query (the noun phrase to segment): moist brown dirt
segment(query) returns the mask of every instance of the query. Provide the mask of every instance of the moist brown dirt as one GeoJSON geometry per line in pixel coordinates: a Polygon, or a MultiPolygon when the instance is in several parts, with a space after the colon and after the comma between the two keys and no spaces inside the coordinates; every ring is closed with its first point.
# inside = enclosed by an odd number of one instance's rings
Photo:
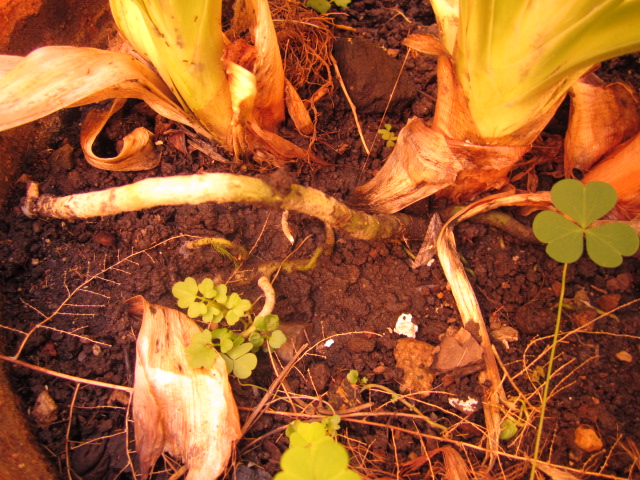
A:
{"type": "MultiPolygon", "coordinates": [[[[28,329],[47,318],[46,328],[39,328],[27,339],[20,359],[54,371],[121,385],[132,385],[137,323],[127,315],[125,300],[141,294],[151,302],[174,307],[170,286],[188,276],[214,278],[254,301],[261,295],[252,272],[265,263],[309,257],[326,237],[320,221],[297,214],[288,217],[296,242],[292,247],[281,230],[281,212],[251,206],[205,204],[197,206],[165,207],[78,222],[25,218],[18,207],[24,186],[19,184],[9,197],[7,210],[0,224],[3,334],[8,354],[14,354],[28,329]],[[192,236],[221,236],[252,251],[250,259],[238,268],[213,249],[185,250],[184,243],[192,236]]],[[[274,282],[277,298],[275,311],[284,323],[304,324],[309,345],[319,345],[301,360],[288,378],[286,388],[294,394],[325,398],[336,410],[345,410],[341,431],[359,471],[368,478],[432,478],[442,460],[427,461],[424,453],[444,444],[427,424],[385,393],[358,392],[342,382],[350,369],[397,392],[402,378],[393,354],[399,336],[392,331],[400,313],[411,313],[419,327],[417,338],[436,345],[448,328],[462,326],[454,302],[439,264],[412,269],[408,249],[416,253],[422,240],[414,237],[403,242],[362,242],[338,234],[332,255],[322,256],[314,269],[304,272],[280,272],[274,282]],[[348,415],[365,402],[372,402],[369,416],[348,415]],[[333,347],[324,347],[324,340],[335,335],[333,347]]],[[[542,458],[566,466],[624,478],[638,478],[638,454],[629,453],[640,443],[639,304],[633,303],[565,338],[558,347],[557,372],[547,413],[542,458]],[[594,427],[605,448],[589,454],[574,445],[574,431],[580,425],[594,427]],[[619,360],[619,352],[627,352],[632,361],[619,360]]],[[[490,227],[470,222],[457,227],[457,242],[487,323],[512,326],[520,333],[519,341],[495,345],[509,378],[504,384],[508,395],[530,395],[540,384],[531,381],[534,359],[544,350],[553,331],[562,267],[546,256],[543,246],[522,241],[490,227]]],[[[64,479],[71,464],[73,478],[96,479],[131,478],[126,449],[134,450],[125,399],[110,390],[75,384],[21,367],[12,367],[11,378],[28,416],[39,394],[46,389],[59,408],[56,419],[45,426],[34,421],[32,427],[64,479]]],[[[195,151],[185,155],[173,146],[176,134],[158,133],[163,162],[151,172],[117,173],[96,170],[84,162],[78,144],[77,122],[61,131],[49,150],[31,152],[22,169],[31,179],[41,182],[41,192],[63,195],[127,184],[148,177],[219,171],[264,175],[275,171],[270,165],[222,163],[195,151]],[[51,155],[64,144],[73,147],[73,155],[51,155]]],[[[339,88],[319,104],[317,155],[331,165],[289,164],[284,169],[299,184],[310,185],[342,200],[369,178],[390,153],[378,136],[369,157],[363,152],[352,114],[339,88]]],[[[584,259],[569,267],[567,298],[589,299],[593,309],[576,300],[562,321],[561,332],[569,332],[606,311],[639,298],[638,259],[629,258],[617,269],[600,269],[584,259]]],[[[335,22],[355,27],[356,35],[405,54],[400,42],[409,33],[423,30],[434,21],[427,7],[407,0],[389,8],[374,0],[355,0],[335,22]]],[[[445,426],[456,424],[449,439],[481,445],[482,410],[465,416],[449,405],[449,397],[483,395],[478,372],[463,371],[436,378],[433,394],[418,404],[419,411],[445,426]]],[[[249,465],[275,474],[280,454],[288,444],[282,428],[302,410],[283,399],[257,421],[240,444],[235,466],[249,465]]],[[[404,110],[359,117],[367,142],[372,143],[380,123],[391,123],[396,131],[412,116],[430,116],[435,95],[435,65],[429,57],[409,55],[404,69],[421,88],[410,107],[404,110]]],[[[166,133],[167,123],[141,104],[133,102],[113,119],[97,150],[109,154],[112,139],[138,124],[166,133]]],[[[606,65],[602,76],[638,83],[634,57],[625,57],[606,65]]],[[[263,391],[231,380],[243,418],[257,405],[263,391]]],[[[501,444],[505,452],[521,456],[532,455],[535,428],[530,426],[517,442],[501,444]]],[[[504,457],[494,471],[495,478],[522,478],[526,464],[504,457]]],[[[263,357],[249,383],[268,389],[275,376],[267,358],[263,357]]],[[[426,218],[447,208],[446,202],[429,200],[410,207],[408,213],[426,218]]],[[[541,166],[536,173],[543,188],[552,185],[556,164],[541,166]]],[[[475,466],[484,459],[481,451],[464,451],[475,466]]],[[[531,220],[511,211],[524,224],[531,220]]],[[[282,131],[293,136],[291,124],[282,131]]]]}

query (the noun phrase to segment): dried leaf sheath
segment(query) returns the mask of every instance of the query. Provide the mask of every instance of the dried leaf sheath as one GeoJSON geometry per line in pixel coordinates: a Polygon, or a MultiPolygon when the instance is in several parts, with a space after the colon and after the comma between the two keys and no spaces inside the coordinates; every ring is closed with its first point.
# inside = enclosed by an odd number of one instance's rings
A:
{"type": "Polygon", "coordinates": [[[212,369],[193,369],[188,366],[185,348],[193,334],[201,330],[195,322],[180,312],[173,309],[150,304],[139,295],[129,301],[132,312],[142,314],[142,325],[137,338],[133,409],[136,443],[140,461],[143,479],[147,478],[159,456],[165,451],[184,462],[189,467],[188,480],[215,479],[223,472],[235,445],[241,434],[238,411],[232,394],[224,361],[219,357],[212,369]]]}

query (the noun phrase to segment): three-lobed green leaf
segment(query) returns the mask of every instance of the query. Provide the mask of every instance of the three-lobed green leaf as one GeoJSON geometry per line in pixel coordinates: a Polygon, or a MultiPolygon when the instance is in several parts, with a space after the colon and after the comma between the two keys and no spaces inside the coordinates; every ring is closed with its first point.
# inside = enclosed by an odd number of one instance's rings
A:
{"type": "Polygon", "coordinates": [[[617,195],[612,186],[603,182],[591,182],[585,185],[577,180],[567,179],[557,182],[551,189],[551,201],[557,209],[573,220],[572,221],[557,212],[547,211],[540,212],[533,221],[533,232],[540,241],[547,244],[546,251],[549,256],[560,263],[573,263],[582,256],[586,237],[587,254],[597,264],[604,267],[618,267],[622,262],[622,256],[632,255],[638,249],[639,241],[638,235],[632,227],[620,222],[591,227],[590,225],[607,213],[615,206],[617,195]]]}
{"type": "Polygon", "coordinates": [[[320,422],[305,423],[297,421],[292,423],[287,431],[290,441],[290,448],[282,455],[280,464],[282,471],[275,475],[274,480],[357,480],[361,478],[357,473],[349,468],[349,456],[345,447],[328,436],[325,426],[320,422]]]}

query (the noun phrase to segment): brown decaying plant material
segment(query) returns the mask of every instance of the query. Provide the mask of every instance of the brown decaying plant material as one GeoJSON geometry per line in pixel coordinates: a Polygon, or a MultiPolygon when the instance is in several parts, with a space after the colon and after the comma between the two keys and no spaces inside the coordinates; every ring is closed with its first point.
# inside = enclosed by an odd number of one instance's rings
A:
{"type": "Polygon", "coordinates": [[[140,461],[143,480],[148,477],[158,457],[165,451],[182,460],[189,469],[187,480],[213,480],[223,472],[241,434],[239,415],[231,390],[224,360],[219,355],[212,369],[192,369],[188,364],[185,348],[191,341],[191,336],[201,331],[195,322],[179,311],[165,307],[150,304],[141,295],[129,300],[131,314],[142,316],[142,324],[137,339],[133,407],[136,445],[140,461]]]}
{"type": "Polygon", "coordinates": [[[572,178],[574,169],[586,172],[599,160],[620,144],[628,140],[640,131],[640,111],[639,99],[631,86],[623,83],[606,84],[592,72],[578,80],[570,89],[571,103],[571,111],[564,146],[564,169],[565,177],[572,178]]]}
{"type": "Polygon", "coordinates": [[[499,207],[515,205],[524,205],[538,207],[547,207],[550,202],[550,196],[548,192],[534,194],[526,194],[508,195],[500,194],[486,197],[466,207],[455,214],[442,228],[437,238],[436,243],[437,252],[440,263],[451,288],[464,328],[471,333],[483,349],[487,378],[491,384],[484,391],[483,406],[487,431],[488,448],[492,461],[499,450],[499,443],[500,425],[502,420],[499,410],[499,404],[506,402],[506,396],[503,389],[502,382],[492,344],[480,307],[457,251],[453,229],[455,225],[473,216],[499,207]]]}
{"type": "Polygon", "coordinates": [[[160,158],[154,149],[152,139],[153,133],[143,127],[138,127],[124,137],[122,141],[122,147],[115,157],[103,158],[93,153],[93,145],[96,139],[112,115],[123,107],[126,101],[125,99],[115,99],[108,109],[103,110],[96,108],[89,111],[82,123],[80,136],[82,149],[87,162],[95,168],[112,171],[131,171],[148,170],[158,165],[160,158]]]}

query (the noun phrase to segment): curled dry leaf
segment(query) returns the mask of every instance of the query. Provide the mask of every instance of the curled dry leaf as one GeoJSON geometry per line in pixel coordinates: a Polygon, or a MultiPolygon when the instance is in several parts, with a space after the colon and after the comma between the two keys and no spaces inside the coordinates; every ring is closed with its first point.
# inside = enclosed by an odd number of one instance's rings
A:
{"type": "Polygon", "coordinates": [[[0,103],[3,113],[0,123],[0,132],[41,118],[63,108],[79,106],[114,98],[136,98],[144,101],[160,115],[191,127],[204,136],[211,137],[208,132],[179,106],[169,89],[155,72],[129,55],[91,48],[52,46],[38,49],[16,62],[15,57],[0,57],[0,63],[13,63],[13,68],[0,78],[0,103]]]}
{"type": "Polygon", "coordinates": [[[113,114],[120,110],[126,101],[125,99],[116,99],[107,110],[94,109],[89,111],[83,122],[80,134],[81,140],[81,145],[85,158],[90,165],[104,170],[117,171],[134,171],[147,170],[156,167],[160,160],[160,154],[155,151],[152,132],[143,127],[138,127],[124,137],[122,147],[116,157],[103,158],[93,154],[93,145],[100,132],[113,114]]]}
{"type": "Polygon", "coordinates": [[[564,171],[567,178],[573,177],[573,169],[588,171],[593,164],[620,144],[628,140],[640,130],[640,112],[638,99],[631,86],[621,83],[606,84],[594,74],[588,74],[577,81],[569,91],[571,98],[571,110],[567,132],[565,138],[564,171]]]}
{"type": "Polygon", "coordinates": [[[310,135],[314,133],[314,124],[305,105],[294,86],[288,81],[286,81],[285,88],[285,99],[288,112],[296,128],[301,134],[310,135]]]}
{"type": "Polygon", "coordinates": [[[192,369],[188,364],[185,346],[190,343],[192,335],[201,331],[195,322],[177,310],[150,304],[141,295],[129,300],[131,313],[142,315],[142,325],[138,335],[133,404],[133,416],[135,424],[135,438],[142,471],[142,479],[146,479],[159,456],[165,451],[182,460],[189,469],[187,480],[209,480],[217,478],[225,468],[241,432],[238,412],[231,390],[224,360],[219,355],[212,369],[192,369]]]}
{"type": "Polygon", "coordinates": [[[373,179],[355,191],[351,203],[376,213],[394,213],[417,201],[435,193],[456,198],[472,195],[490,188],[499,188],[508,182],[506,175],[514,165],[530,147],[523,146],[478,145],[448,137],[434,128],[428,126],[420,119],[413,117],[399,133],[396,146],[386,162],[373,179]]]}

